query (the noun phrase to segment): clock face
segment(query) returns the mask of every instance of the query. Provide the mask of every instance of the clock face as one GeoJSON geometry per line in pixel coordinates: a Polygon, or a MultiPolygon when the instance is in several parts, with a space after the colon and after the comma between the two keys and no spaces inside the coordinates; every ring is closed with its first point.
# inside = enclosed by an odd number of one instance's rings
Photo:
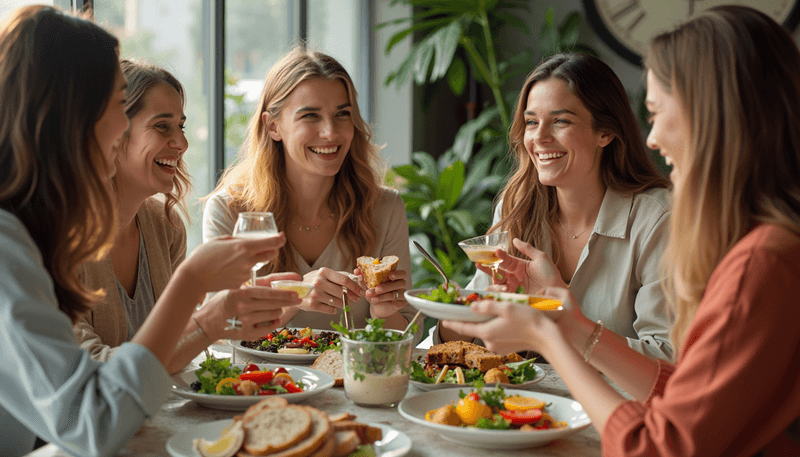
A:
{"type": "Polygon", "coordinates": [[[733,3],[751,7],[767,14],[791,31],[796,27],[800,17],[800,0],[612,0],[583,0],[588,20],[600,37],[618,53],[634,64],[641,65],[641,57],[645,54],[650,38],[661,32],[667,31],[684,22],[695,13],[714,6],[733,3]]]}

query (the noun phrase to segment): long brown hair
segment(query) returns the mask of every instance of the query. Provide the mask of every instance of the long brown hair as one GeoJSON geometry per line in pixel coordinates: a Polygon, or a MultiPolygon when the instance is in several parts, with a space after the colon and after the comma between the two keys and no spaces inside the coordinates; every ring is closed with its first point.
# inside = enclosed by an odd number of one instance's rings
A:
{"type": "Polygon", "coordinates": [[[0,207],[12,213],[21,220],[40,250],[44,264],[52,279],[60,308],[73,319],[98,297],[79,282],[76,271],[79,264],[95,256],[113,240],[115,214],[109,190],[108,168],[95,136],[94,127],[104,111],[113,91],[118,64],[118,40],[88,19],[66,14],[53,7],[30,6],[18,9],[7,18],[0,31],[0,168],[3,172],[0,178],[0,207]]]}
{"type": "Polygon", "coordinates": [[[674,347],[679,348],[695,315],[711,274],[722,259],[740,239],[758,223],[776,224],[800,235],[800,71],[800,52],[789,34],[766,15],[750,8],[727,6],[708,9],[673,31],[657,36],[651,43],[645,63],[663,87],[676,96],[688,117],[691,133],[689,150],[684,152],[681,183],[675,192],[666,262],[669,268],[667,291],[676,311],[676,320],[671,333],[674,347]],[[703,58],[697,58],[697,50],[702,50],[703,58]]]}
{"type": "MultiPolygon", "coordinates": [[[[602,186],[627,194],[635,194],[651,188],[667,187],[669,183],[667,179],[659,175],[647,152],[623,85],[611,69],[598,58],[578,53],[561,53],[548,58],[538,65],[528,76],[520,92],[510,131],[511,152],[515,160],[514,171],[497,199],[502,199],[502,218],[489,231],[508,230],[511,238],[516,237],[528,242],[541,249],[547,239],[555,239],[556,235],[554,230],[558,207],[556,187],[543,185],[523,143],[525,128],[524,113],[529,92],[536,83],[554,78],[564,81],[571,93],[579,99],[591,114],[593,130],[611,134],[614,138],[602,151],[600,161],[600,178],[602,186]]],[[[556,263],[561,254],[556,243],[551,243],[553,259],[556,263]]],[[[520,255],[516,248],[509,246],[511,254],[520,255]]]]}
{"type": "MultiPolygon", "coordinates": [[[[180,97],[182,106],[185,106],[185,91],[180,82],[169,72],[162,68],[146,62],[129,60],[121,60],[122,71],[128,83],[126,93],[125,112],[127,116],[131,120],[144,108],[148,91],[157,85],[164,84],[176,90],[180,97]]],[[[189,217],[185,204],[185,196],[191,187],[190,178],[186,162],[182,158],[178,164],[172,192],[165,194],[165,208],[167,220],[174,226],[183,223],[172,219],[174,214],[171,209],[176,206],[180,209],[184,216],[189,217]]],[[[130,129],[123,136],[121,146],[125,150],[130,134],[130,129]]]]}
{"type": "MultiPolygon", "coordinates": [[[[355,258],[366,252],[370,252],[376,243],[376,225],[372,218],[372,208],[379,191],[379,176],[375,169],[378,161],[377,146],[371,141],[371,130],[359,113],[356,91],[349,75],[339,62],[328,55],[296,46],[268,71],[258,105],[249,122],[248,135],[241,149],[238,162],[225,171],[215,191],[226,190],[232,197],[231,207],[239,211],[270,211],[274,214],[279,230],[286,231],[291,217],[289,204],[290,190],[287,179],[283,143],[272,140],[262,120],[262,113],[266,112],[277,118],[291,93],[300,83],[311,78],[321,78],[344,83],[352,107],[351,118],[356,129],[349,152],[335,178],[335,182],[327,203],[340,218],[334,236],[341,251],[345,253],[348,262],[355,267],[355,258]]],[[[282,249],[278,257],[267,265],[268,272],[296,270],[295,259],[287,249],[282,249]]]]}

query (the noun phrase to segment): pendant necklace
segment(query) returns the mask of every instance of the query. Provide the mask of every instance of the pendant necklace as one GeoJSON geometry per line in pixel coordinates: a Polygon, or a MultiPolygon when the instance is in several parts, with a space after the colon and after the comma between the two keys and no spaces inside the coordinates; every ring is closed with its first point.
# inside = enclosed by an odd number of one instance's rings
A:
{"type": "Polygon", "coordinates": [[[560,218],[561,217],[557,215],[560,224],[565,233],[573,239],[575,239],[580,236],[591,228],[594,226],[592,225],[591,225],[579,233],[575,235],[572,235],[568,232],[560,218]]]}
{"type": "MultiPolygon", "coordinates": [[[[310,226],[304,226],[301,224],[297,224],[298,226],[298,230],[302,232],[304,228],[305,230],[306,231],[310,231],[312,227],[310,226]]],[[[325,223],[325,219],[322,222],[314,226],[313,228],[318,231],[321,225],[325,223]]],[[[334,217],[334,213],[329,214],[329,219],[333,219],[334,217]]]]}

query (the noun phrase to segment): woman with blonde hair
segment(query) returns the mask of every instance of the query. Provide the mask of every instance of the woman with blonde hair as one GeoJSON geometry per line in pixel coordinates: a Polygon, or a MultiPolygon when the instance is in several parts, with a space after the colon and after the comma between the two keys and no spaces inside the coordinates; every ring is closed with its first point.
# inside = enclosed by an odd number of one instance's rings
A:
{"type": "Polygon", "coordinates": [[[206,292],[239,286],[255,263],[274,258],[285,237],[261,240],[217,239],[196,249],[176,270],[155,307],[136,335],[105,363],[95,361],[76,344],[72,328],[78,316],[98,300],[99,294],[83,285],[76,274],[79,265],[106,252],[114,236],[115,209],[109,181],[115,170],[115,146],[129,125],[124,109],[126,83],[118,63],[118,40],[91,21],[66,14],[50,6],[25,6],[10,14],[0,26],[0,170],[0,313],[0,455],[20,456],[33,450],[37,436],[75,455],[110,455],[121,449],[146,418],[154,415],[169,395],[172,381],[166,370],[183,327],[206,292]]]}
{"type": "MultiPolygon", "coordinates": [[[[121,344],[134,336],[144,322],[186,254],[186,230],[178,210],[185,212],[183,197],[191,184],[184,158],[188,143],[183,131],[186,117],[183,111],[185,93],[180,82],[168,71],[146,62],[123,60],[120,67],[128,84],[124,110],[131,124],[117,147],[116,173],[113,180],[117,221],[114,243],[107,257],[97,262],[86,262],[78,272],[82,280],[89,288],[106,290],[106,296],[87,313],[83,313],[75,327],[75,333],[80,346],[90,352],[95,360],[106,361],[118,351],[121,344]]],[[[294,292],[259,286],[224,291],[214,295],[188,322],[168,368],[171,373],[179,371],[212,342],[223,338],[238,339],[254,339],[273,329],[283,307],[300,304],[294,292]],[[226,322],[234,317],[241,325],[234,328],[226,322]]],[[[300,279],[295,273],[282,273],[267,278],[261,285],[268,285],[273,279],[300,279]]]]}
{"type": "MultiPolygon", "coordinates": [[[[800,311],[800,170],[800,52],[789,34],[765,14],[746,7],[724,6],[708,9],[671,32],[663,33],[652,40],[646,60],[648,90],[646,101],[653,126],[646,142],[672,164],[671,178],[676,188],[666,262],[670,297],[677,317],[670,336],[680,350],[676,365],[648,359],[620,345],[597,343],[607,339],[600,322],[590,331],[566,331],[579,306],[569,290],[549,288],[546,295],[562,299],[567,310],[555,323],[533,309],[484,303],[473,306],[477,312],[500,316],[486,324],[446,323],[447,327],[484,337],[492,348],[529,348],[542,352],[564,379],[575,399],[581,402],[602,438],[604,455],[615,456],[800,456],[800,334],[796,327],[800,311]],[[597,368],[634,398],[627,401],[602,379],[597,368]],[[705,50],[701,59],[696,49],[705,50]]],[[[508,258],[509,263],[524,264],[523,260],[508,258]]]]}
{"type": "Polygon", "coordinates": [[[228,169],[204,207],[203,239],[232,232],[238,213],[244,211],[268,211],[273,213],[279,229],[287,233],[287,249],[281,250],[277,259],[263,268],[262,272],[295,271],[315,287],[298,307],[282,316],[281,323],[295,327],[329,328],[331,322],[342,321],[343,294],[347,294],[354,326],[363,327],[368,317],[385,319],[386,328],[403,329],[414,316],[414,310],[407,306],[402,293],[411,282],[407,221],[403,201],[396,191],[381,187],[377,171],[377,147],[371,140],[370,128],[360,115],[354,86],[346,70],[333,57],[297,46],[268,71],[258,105],[249,123],[248,134],[240,153],[239,161],[228,169]],[[397,269],[389,274],[390,281],[368,290],[350,272],[358,273],[356,259],[361,256],[380,257],[395,255],[400,259],[397,269]]]}
{"type": "MultiPolygon", "coordinates": [[[[598,318],[605,323],[608,335],[646,355],[669,360],[674,353],[669,338],[670,319],[666,299],[662,289],[664,274],[658,267],[666,244],[670,210],[668,181],[657,172],[647,152],[623,85],[608,65],[593,56],[576,53],[553,55],[539,64],[527,78],[520,92],[509,135],[516,168],[498,197],[493,226],[488,231],[509,231],[510,255],[524,254],[538,261],[538,269],[529,271],[509,271],[506,263],[499,266],[506,272],[491,279],[490,270],[477,264],[478,270],[467,288],[515,291],[526,277],[538,287],[526,291],[533,294],[543,285],[568,286],[579,301],[586,318],[582,324],[591,327],[598,318]]],[[[463,339],[461,335],[440,327],[439,334],[442,340],[463,339]]]]}

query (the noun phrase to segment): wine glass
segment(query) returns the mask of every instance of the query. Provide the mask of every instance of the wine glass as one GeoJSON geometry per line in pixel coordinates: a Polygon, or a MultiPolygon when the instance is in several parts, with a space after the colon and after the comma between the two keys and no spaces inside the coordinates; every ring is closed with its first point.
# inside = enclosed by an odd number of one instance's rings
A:
{"type": "Polygon", "coordinates": [[[498,266],[502,261],[495,253],[496,249],[507,250],[508,246],[508,231],[502,231],[476,237],[461,241],[458,244],[466,254],[471,261],[491,268],[493,281],[497,271],[498,266]]]}
{"type": "MultiPolygon", "coordinates": [[[[256,239],[279,236],[277,225],[271,212],[240,212],[238,216],[232,235],[239,238],[256,239]]],[[[252,267],[250,285],[256,286],[256,279],[257,271],[268,262],[258,262],[252,267]]]]}

